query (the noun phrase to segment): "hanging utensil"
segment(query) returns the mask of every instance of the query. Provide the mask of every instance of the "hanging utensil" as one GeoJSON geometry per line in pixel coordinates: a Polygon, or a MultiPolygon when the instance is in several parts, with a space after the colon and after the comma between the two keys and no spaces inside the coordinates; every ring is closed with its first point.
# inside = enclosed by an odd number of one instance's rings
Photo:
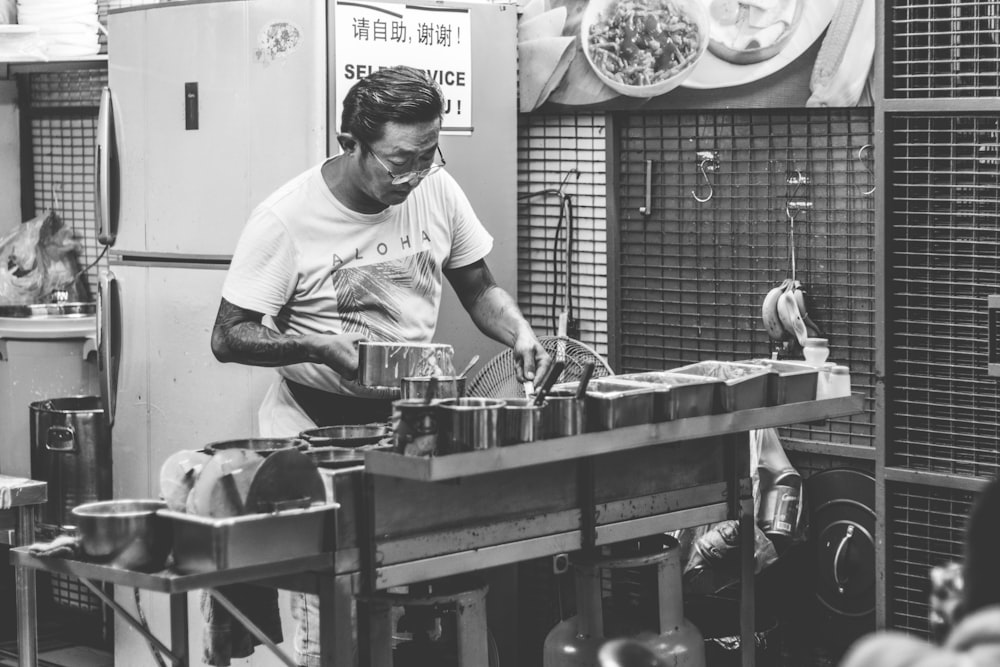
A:
{"type": "Polygon", "coordinates": [[[458,377],[466,377],[471,370],[479,360],[480,356],[476,353],[470,360],[458,375],[458,377]]]}
{"type": "Polygon", "coordinates": [[[584,366],[577,390],[576,397],[578,399],[582,399],[585,397],[587,388],[595,369],[595,362],[587,362],[584,366]]]}
{"type": "Polygon", "coordinates": [[[544,380],[541,387],[535,396],[534,401],[534,406],[541,406],[544,402],[547,395],[558,378],[562,373],[565,367],[565,362],[561,360],[557,359],[550,366],[549,371],[544,380]]]}

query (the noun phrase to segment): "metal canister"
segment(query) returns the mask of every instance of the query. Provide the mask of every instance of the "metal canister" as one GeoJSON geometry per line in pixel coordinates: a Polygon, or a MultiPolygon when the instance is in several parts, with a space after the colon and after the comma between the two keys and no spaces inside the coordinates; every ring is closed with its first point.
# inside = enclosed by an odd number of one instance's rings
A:
{"type": "Polygon", "coordinates": [[[545,415],[547,437],[561,437],[581,434],[585,432],[586,418],[585,399],[577,398],[575,392],[561,391],[553,391],[546,396],[545,415]]]}
{"type": "Polygon", "coordinates": [[[433,391],[432,399],[460,398],[465,396],[466,390],[466,378],[462,376],[416,376],[403,378],[400,383],[402,399],[423,399],[427,398],[428,393],[433,391]]]}
{"type": "Polygon", "coordinates": [[[440,417],[437,454],[446,454],[493,448],[499,445],[499,434],[500,412],[505,404],[505,400],[483,398],[467,397],[466,398],[446,399],[437,403],[437,410],[440,417]]]}
{"type": "Polygon", "coordinates": [[[535,405],[534,399],[506,399],[505,404],[501,410],[500,436],[502,446],[532,442],[546,438],[545,402],[541,405],[535,405]]]}
{"type": "Polygon", "coordinates": [[[436,401],[429,402],[422,399],[402,399],[393,402],[393,425],[395,450],[399,453],[412,456],[432,456],[437,452],[438,438],[438,414],[436,401]]]}

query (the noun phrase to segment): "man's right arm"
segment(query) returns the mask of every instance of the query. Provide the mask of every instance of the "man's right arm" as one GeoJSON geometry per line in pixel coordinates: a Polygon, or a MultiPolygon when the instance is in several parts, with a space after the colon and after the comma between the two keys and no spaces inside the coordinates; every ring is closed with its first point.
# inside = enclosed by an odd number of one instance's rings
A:
{"type": "Polygon", "coordinates": [[[365,338],[359,334],[314,334],[292,335],[283,334],[262,325],[263,314],[234,305],[222,298],[211,338],[211,347],[216,359],[222,362],[233,362],[256,366],[275,367],[309,362],[327,365],[347,380],[356,377],[358,366],[358,342],[365,338]]]}

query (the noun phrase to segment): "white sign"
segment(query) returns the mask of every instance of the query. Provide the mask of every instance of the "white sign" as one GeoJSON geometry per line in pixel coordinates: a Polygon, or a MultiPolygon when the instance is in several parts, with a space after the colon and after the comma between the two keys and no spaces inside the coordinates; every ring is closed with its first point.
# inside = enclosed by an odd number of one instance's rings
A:
{"type": "Polygon", "coordinates": [[[472,116],[471,30],[469,9],[415,6],[387,3],[363,3],[340,1],[336,3],[335,26],[335,89],[337,97],[336,121],[339,129],[343,97],[358,80],[379,69],[403,64],[423,69],[441,86],[445,98],[442,131],[457,134],[470,134],[473,127],[472,116]]]}

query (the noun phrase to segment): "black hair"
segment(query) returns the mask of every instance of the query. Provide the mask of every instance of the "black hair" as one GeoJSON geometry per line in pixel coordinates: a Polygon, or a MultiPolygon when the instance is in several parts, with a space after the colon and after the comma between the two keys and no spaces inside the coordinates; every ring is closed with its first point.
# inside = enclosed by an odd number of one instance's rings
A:
{"type": "Polygon", "coordinates": [[[990,605],[1000,604],[1000,479],[992,481],[977,497],[969,516],[966,529],[963,595],[961,610],[962,615],[972,613],[990,605]]]}
{"type": "Polygon", "coordinates": [[[376,71],[355,83],[344,98],[341,122],[341,132],[350,134],[363,144],[369,146],[382,137],[385,124],[392,122],[403,124],[412,124],[428,122],[441,118],[444,105],[443,93],[437,83],[422,70],[407,66],[397,66],[376,71]]]}

